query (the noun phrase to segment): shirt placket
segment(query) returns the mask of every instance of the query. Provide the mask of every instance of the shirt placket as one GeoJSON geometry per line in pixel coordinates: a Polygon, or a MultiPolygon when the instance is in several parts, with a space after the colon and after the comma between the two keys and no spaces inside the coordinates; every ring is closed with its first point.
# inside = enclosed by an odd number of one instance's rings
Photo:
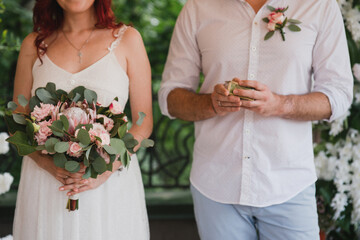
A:
{"type": "MultiPolygon", "coordinates": [[[[250,203],[254,201],[256,197],[256,179],[254,175],[254,171],[252,161],[254,161],[252,151],[252,134],[254,134],[253,121],[254,117],[254,113],[246,109],[244,114],[243,137],[243,145],[242,168],[242,179],[240,199],[240,203],[250,203]]],[[[248,80],[257,80],[258,67],[259,63],[259,51],[260,29],[260,16],[259,12],[254,18],[252,22],[249,49],[248,78],[248,80]]]]}

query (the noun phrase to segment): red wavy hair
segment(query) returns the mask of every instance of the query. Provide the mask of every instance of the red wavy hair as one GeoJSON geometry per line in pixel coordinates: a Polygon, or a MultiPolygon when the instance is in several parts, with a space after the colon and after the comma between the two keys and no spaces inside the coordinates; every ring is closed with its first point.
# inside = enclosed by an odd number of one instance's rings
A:
{"type": "MultiPolygon", "coordinates": [[[[46,53],[47,48],[42,42],[48,37],[56,31],[62,26],[64,20],[63,9],[59,5],[56,0],[36,0],[36,2],[33,11],[33,25],[34,23],[33,31],[38,34],[35,40],[35,45],[37,49],[37,53],[39,58],[46,53]]],[[[97,19],[98,20],[95,26],[97,28],[104,28],[115,29],[121,26],[124,23],[116,23],[115,16],[111,8],[112,0],[95,0],[94,5],[96,13],[97,19]]]]}

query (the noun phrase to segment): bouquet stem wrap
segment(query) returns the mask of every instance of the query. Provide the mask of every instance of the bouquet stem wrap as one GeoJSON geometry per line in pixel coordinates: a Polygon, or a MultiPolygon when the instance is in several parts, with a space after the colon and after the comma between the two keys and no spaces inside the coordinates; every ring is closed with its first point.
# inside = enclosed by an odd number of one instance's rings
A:
{"type": "Polygon", "coordinates": [[[72,211],[78,210],[79,206],[79,198],[78,194],[77,194],[70,196],[68,199],[68,200],[67,204],[66,209],[68,209],[69,212],[72,211]]]}

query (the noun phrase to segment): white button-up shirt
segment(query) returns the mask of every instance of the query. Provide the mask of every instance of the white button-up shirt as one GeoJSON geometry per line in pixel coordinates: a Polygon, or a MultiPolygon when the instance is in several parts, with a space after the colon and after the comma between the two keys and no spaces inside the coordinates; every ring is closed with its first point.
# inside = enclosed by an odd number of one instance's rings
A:
{"type": "MultiPolygon", "coordinates": [[[[329,98],[332,112],[330,121],[344,114],[352,102],[352,94],[353,82],[343,22],[339,8],[335,0],[269,0],[256,14],[250,5],[244,0],[188,0],[178,18],[174,31],[159,93],[159,101],[162,113],[170,117],[167,107],[167,95],[175,88],[184,88],[194,91],[198,89],[200,71],[205,77],[200,89],[200,93],[211,93],[215,85],[237,77],[241,79],[255,80],[267,85],[275,93],[284,95],[293,94],[306,94],[312,92],[322,92],[329,98]],[[285,28],[286,41],[282,41],[280,32],[276,31],[272,38],[265,41],[264,37],[268,31],[267,25],[262,19],[268,16],[271,12],[265,5],[270,5],[276,8],[290,6],[285,15],[289,18],[300,20],[301,32],[292,32],[285,28]]],[[[207,120],[195,122],[195,140],[193,163],[190,180],[194,187],[211,199],[218,202],[262,207],[285,202],[316,181],[316,174],[313,160],[312,125],[310,121],[301,121],[285,119],[277,117],[265,117],[248,110],[242,110],[222,117],[218,116],[207,120]]]]}

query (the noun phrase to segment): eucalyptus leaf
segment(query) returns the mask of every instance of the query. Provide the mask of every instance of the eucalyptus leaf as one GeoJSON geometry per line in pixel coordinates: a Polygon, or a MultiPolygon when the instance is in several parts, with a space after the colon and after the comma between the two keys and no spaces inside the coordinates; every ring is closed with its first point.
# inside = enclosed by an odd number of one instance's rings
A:
{"type": "Polygon", "coordinates": [[[24,116],[20,114],[15,114],[14,112],[13,116],[13,120],[17,123],[22,125],[26,125],[26,123],[27,123],[25,118],[24,116]]]}
{"type": "Polygon", "coordinates": [[[262,19],[264,22],[269,23],[270,19],[269,21],[268,17],[266,17],[262,19]]]}
{"type": "Polygon", "coordinates": [[[7,108],[12,111],[13,111],[17,108],[17,104],[15,102],[11,101],[9,103],[8,101],[7,108]]]}
{"type": "Polygon", "coordinates": [[[68,171],[73,173],[76,172],[77,169],[80,168],[80,164],[78,162],[74,161],[67,161],[65,164],[65,169],[68,171]]]}
{"type": "Polygon", "coordinates": [[[124,124],[120,126],[117,131],[118,133],[119,138],[123,138],[125,135],[127,131],[127,124],[124,124]]]}
{"type": "Polygon", "coordinates": [[[50,129],[51,129],[53,134],[58,137],[62,137],[64,136],[64,132],[61,130],[59,130],[59,129],[52,126],[46,126],[50,129]]]}
{"type": "Polygon", "coordinates": [[[47,152],[51,153],[55,153],[55,149],[54,148],[56,143],[60,142],[60,140],[56,138],[49,138],[45,143],[45,147],[47,152]]]}
{"type": "Polygon", "coordinates": [[[66,116],[65,115],[61,115],[60,118],[61,121],[63,125],[64,130],[67,131],[68,131],[69,127],[69,122],[66,116]]]}
{"type": "Polygon", "coordinates": [[[75,88],[71,91],[70,92],[68,96],[71,100],[75,102],[79,101],[83,101],[84,97],[84,95],[85,87],[81,86],[79,86],[75,88]],[[73,99],[78,98],[77,95],[80,95],[79,99],[76,100],[76,101],[73,99]]]}
{"type": "Polygon", "coordinates": [[[83,179],[87,179],[90,178],[91,174],[91,166],[88,166],[86,169],[85,173],[82,177],[83,179]]]}
{"type": "Polygon", "coordinates": [[[69,148],[69,143],[67,142],[59,142],[54,145],[54,150],[58,153],[62,153],[66,152],[69,148]]]}
{"type": "Polygon", "coordinates": [[[274,35],[275,31],[270,31],[265,35],[264,40],[268,40],[269,39],[274,35]]]}
{"type": "Polygon", "coordinates": [[[19,104],[24,107],[27,106],[28,102],[28,101],[25,97],[24,95],[20,94],[19,96],[18,94],[18,98],[17,96],[19,104]]]}
{"type": "Polygon", "coordinates": [[[97,100],[97,96],[96,92],[93,91],[88,89],[85,89],[84,92],[84,97],[89,104],[95,103],[96,105],[97,100]]]}
{"type": "Polygon", "coordinates": [[[58,129],[58,131],[62,131],[64,126],[61,120],[57,120],[53,122],[51,126],[54,128],[58,129]]]}
{"type": "Polygon", "coordinates": [[[107,171],[112,171],[113,169],[113,164],[111,162],[105,166],[107,166],[107,171]]]}
{"type": "Polygon", "coordinates": [[[86,157],[85,156],[83,162],[86,167],[89,167],[90,165],[89,159],[86,157]]]}
{"type": "Polygon", "coordinates": [[[25,132],[16,131],[14,135],[6,139],[6,141],[14,145],[17,149],[18,153],[20,156],[24,156],[32,153],[36,151],[35,147],[30,145],[28,141],[28,138],[25,132]]]}
{"type": "Polygon", "coordinates": [[[36,95],[40,100],[42,102],[48,104],[56,104],[56,103],[53,98],[51,94],[47,90],[43,88],[38,88],[40,89],[37,89],[35,93],[36,93],[36,95]]]}
{"type": "Polygon", "coordinates": [[[4,117],[6,124],[8,128],[9,133],[13,134],[18,131],[25,132],[26,130],[26,126],[24,125],[19,124],[15,122],[12,115],[5,115],[4,117]]]}
{"type": "Polygon", "coordinates": [[[77,137],[82,144],[87,146],[88,145],[90,144],[91,140],[91,139],[88,132],[84,129],[80,129],[78,133],[77,137]]]}
{"type": "Polygon", "coordinates": [[[40,105],[40,101],[38,97],[36,96],[34,96],[30,98],[29,105],[31,111],[33,111],[36,105],[37,106],[39,107],[40,105]]]}
{"type": "Polygon", "coordinates": [[[116,154],[117,150],[116,152],[116,149],[109,145],[104,145],[103,147],[108,154],[116,154]]]}
{"type": "Polygon", "coordinates": [[[53,95],[54,94],[56,94],[56,87],[55,83],[51,82],[48,82],[45,88],[47,91],[53,95]]]}
{"type": "Polygon", "coordinates": [[[141,142],[141,147],[147,148],[149,147],[153,147],[154,145],[154,141],[150,139],[143,139],[141,142]]]}
{"type": "Polygon", "coordinates": [[[30,140],[31,145],[33,145],[35,141],[34,136],[34,128],[33,124],[30,120],[26,120],[27,124],[26,125],[26,133],[28,137],[29,142],[30,140]]]}
{"type": "Polygon", "coordinates": [[[92,166],[96,172],[100,174],[104,173],[107,169],[106,163],[104,159],[101,157],[97,157],[92,164],[92,166]]]}
{"type": "Polygon", "coordinates": [[[85,154],[86,158],[89,159],[89,156],[92,149],[92,147],[88,149],[85,154]]]}
{"type": "Polygon", "coordinates": [[[292,24],[291,23],[288,27],[289,30],[295,32],[300,32],[301,30],[301,28],[296,25],[292,24]]]}
{"type": "Polygon", "coordinates": [[[298,20],[294,19],[289,19],[288,22],[294,24],[301,24],[302,22],[298,20]]]}
{"type": "Polygon", "coordinates": [[[265,6],[271,11],[275,11],[276,9],[273,7],[269,5],[265,6]]]}
{"type": "Polygon", "coordinates": [[[121,139],[124,141],[125,145],[128,150],[134,148],[138,143],[138,141],[134,138],[132,134],[128,132],[129,133],[126,133],[124,137],[121,139]]]}
{"type": "Polygon", "coordinates": [[[38,145],[38,147],[37,145],[35,149],[38,151],[46,150],[45,145],[38,145]]]}
{"type": "Polygon", "coordinates": [[[54,162],[55,166],[62,168],[65,168],[65,165],[67,161],[67,159],[64,153],[56,153],[53,157],[54,162]]]}
{"type": "Polygon", "coordinates": [[[146,116],[146,114],[142,112],[140,112],[138,114],[139,116],[138,121],[137,119],[136,123],[139,127],[141,125],[143,121],[146,116]]]}

